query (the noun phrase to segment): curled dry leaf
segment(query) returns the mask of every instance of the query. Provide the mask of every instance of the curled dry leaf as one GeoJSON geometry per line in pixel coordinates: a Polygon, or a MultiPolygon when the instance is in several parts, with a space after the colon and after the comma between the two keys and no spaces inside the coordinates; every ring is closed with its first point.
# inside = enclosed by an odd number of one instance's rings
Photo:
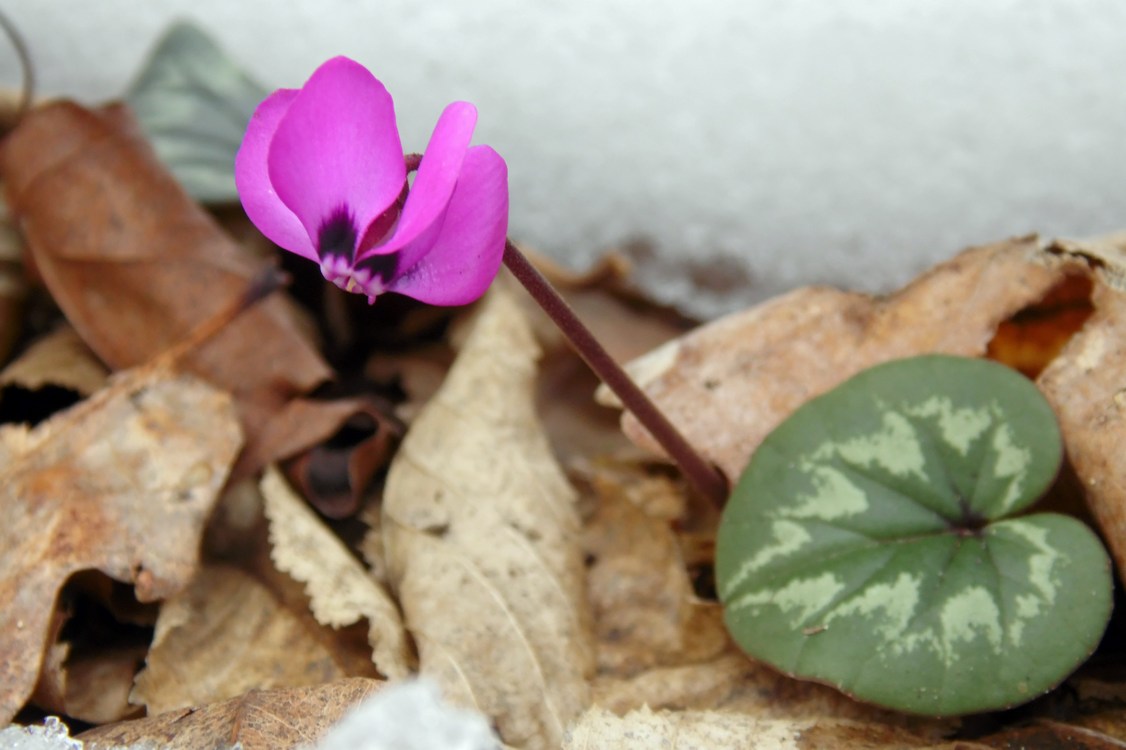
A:
{"type": "Polygon", "coordinates": [[[1057,243],[1048,250],[1092,269],[1094,284],[1091,296],[1094,312],[1082,328],[1040,375],[1038,383],[1059,418],[1068,459],[1081,482],[1090,508],[1110,549],[1120,574],[1126,574],[1126,463],[1122,459],[1122,447],[1126,442],[1126,351],[1122,344],[1126,339],[1126,252],[1113,246],[1090,243],[1057,243]]]}
{"type": "Polygon", "coordinates": [[[134,704],[145,705],[150,715],[221,701],[254,690],[309,686],[357,675],[349,659],[317,632],[321,628],[305,614],[289,610],[269,587],[245,572],[230,566],[210,565],[201,569],[186,589],[163,604],[145,669],[138,675],[130,699],[134,704]]]}
{"type": "Polygon", "coordinates": [[[70,658],[68,643],[57,643],[51,648],[31,702],[46,712],[66,716],[92,724],[108,723],[140,715],[143,711],[129,702],[129,695],[136,675],[145,658],[147,646],[138,645],[105,649],[70,658]]]}
{"type": "MultiPolygon", "coordinates": [[[[813,720],[768,719],[737,713],[700,711],[656,712],[643,708],[620,717],[602,708],[595,707],[588,710],[568,733],[563,744],[564,750],[641,750],[651,748],[666,748],[670,750],[835,750],[839,748],[865,748],[869,750],[899,750],[906,747],[922,748],[927,744],[918,737],[902,729],[858,724],[844,720],[825,719],[813,720]]],[[[973,745],[961,745],[969,750],[973,745]]]]}
{"type": "MultiPolygon", "coordinates": [[[[226,236],[203,209],[191,199],[161,165],[123,107],[92,110],[61,101],[33,110],[6,141],[0,155],[0,170],[9,204],[26,236],[31,261],[71,323],[99,357],[114,369],[134,366],[171,347],[198,324],[231,307],[263,265],[226,236]]],[[[332,373],[299,331],[282,297],[275,295],[237,319],[190,358],[188,368],[234,394],[250,445],[257,441],[261,422],[292,397],[305,393],[332,373]]]]}
{"type": "Polygon", "coordinates": [[[558,748],[564,729],[587,706],[592,656],[584,599],[582,555],[574,493],[555,462],[534,410],[533,395],[538,349],[512,295],[503,285],[494,285],[482,304],[469,335],[442,388],[416,418],[391,466],[385,491],[382,526],[390,576],[398,592],[408,628],[418,645],[422,673],[437,680],[448,700],[475,708],[493,719],[506,744],[524,748],[558,748]]]}
{"type": "Polygon", "coordinates": [[[240,747],[244,750],[287,750],[312,746],[335,723],[354,706],[382,688],[383,682],[366,678],[349,678],[315,686],[272,690],[252,690],[238,697],[192,709],[175,710],[147,718],[94,728],[78,736],[87,750],[120,750],[123,746],[159,748],[163,750],[198,750],[202,748],[240,747]]]}
{"type": "Polygon", "coordinates": [[[149,601],[169,597],[187,584],[195,570],[203,526],[240,446],[242,438],[229,396],[189,375],[172,375],[161,369],[145,368],[121,373],[101,392],[29,430],[17,427],[0,428],[0,484],[5,490],[0,510],[0,631],[6,635],[0,646],[0,721],[9,721],[32,692],[48,645],[46,636],[60,587],[77,570],[98,569],[116,580],[133,583],[138,600],[149,601]]]}
{"type": "Polygon", "coordinates": [[[354,397],[328,401],[295,398],[274,415],[263,431],[263,438],[253,451],[244,451],[239,460],[239,466],[256,467],[286,460],[286,472],[298,485],[313,506],[329,518],[347,518],[358,511],[364,495],[375,475],[386,467],[402,433],[402,423],[387,414],[375,398],[354,397]]]}
{"type": "Polygon", "coordinates": [[[365,618],[369,621],[369,642],[373,650],[372,659],[381,673],[392,678],[406,677],[413,669],[413,658],[399,611],[390,596],[340,541],[289,487],[276,468],[269,467],[260,484],[270,529],[271,557],[277,568],[304,584],[313,615],[322,624],[337,628],[354,624],[365,618]]]}
{"type": "MultiPolygon", "coordinates": [[[[811,398],[825,392],[861,370],[885,361],[928,352],[980,357],[984,353],[1000,322],[1040,299],[1065,278],[1068,265],[1054,261],[1037,238],[1031,237],[971,249],[936,267],[891,297],[875,297],[820,287],[802,288],[743,312],[721,318],[663,346],[630,365],[641,384],[702,454],[716,463],[732,479],[739,477],[755,447],[792,411],[811,398]]],[[[636,442],[654,451],[660,450],[631,415],[623,417],[623,430],[636,442]]]]}

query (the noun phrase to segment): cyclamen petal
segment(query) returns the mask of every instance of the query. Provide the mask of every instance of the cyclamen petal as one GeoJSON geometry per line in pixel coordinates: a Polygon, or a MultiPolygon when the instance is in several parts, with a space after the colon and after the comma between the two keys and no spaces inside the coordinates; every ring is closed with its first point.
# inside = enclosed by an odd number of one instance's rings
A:
{"type": "MultiPolygon", "coordinates": [[[[357,260],[373,254],[385,254],[401,250],[434,226],[449,202],[459,175],[476,124],[477,110],[471,103],[456,102],[447,106],[439,118],[422,159],[393,235],[383,243],[359,254],[357,260]]],[[[400,262],[405,267],[412,266],[418,257],[403,257],[400,262]]]]}
{"type": "Polygon", "coordinates": [[[384,86],[359,64],[339,56],[320,66],[301,90],[278,90],[261,104],[250,122],[236,161],[236,183],[248,216],[267,237],[285,249],[318,262],[325,277],[342,288],[367,295],[370,301],[389,290],[433,304],[464,304],[480,296],[495,277],[503,255],[508,212],[507,168],[502,158],[488,147],[469,147],[477,116],[476,107],[466,102],[453,102],[440,116],[411,187],[407,190],[406,171],[391,99],[384,86]]]}
{"type": "Polygon", "coordinates": [[[299,219],[278,197],[269,178],[267,160],[270,144],[278,124],[299,91],[291,89],[279,89],[260,104],[253,115],[235,161],[235,180],[240,199],[249,218],[269,240],[285,249],[312,260],[318,260],[316,248],[299,219]]]}
{"type": "Polygon", "coordinates": [[[475,146],[467,152],[459,180],[446,210],[438,236],[407,272],[395,279],[389,289],[433,305],[460,305],[473,301],[484,293],[495,277],[503,258],[508,214],[507,165],[498,153],[487,146],[475,146]]]}
{"type": "Polygon", "coordinates": [[[278,124],[271,143],[268,158],[269,178],[282,202],[297,216],[314,242],[328,220],[343,210],[351,215],[356,234],[383,213],[397,199],[405,184],[406,172],[391,98],[382,84],[360,65],[340,56],[322,64],[302,88],[278,124]]]}

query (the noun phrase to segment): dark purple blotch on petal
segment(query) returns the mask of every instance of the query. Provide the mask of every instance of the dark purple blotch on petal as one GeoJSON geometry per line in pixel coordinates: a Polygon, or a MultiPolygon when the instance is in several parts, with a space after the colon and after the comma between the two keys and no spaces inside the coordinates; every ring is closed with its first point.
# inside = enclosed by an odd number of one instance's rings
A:
{"type": "Polygon", "coordinates": [[[352,212],[345,206],[340,206],[329,215],[321,224],[318,230],[317,241],[317,250],[319,257],[323,259],[330,255],[343,258],[350,264],[353,259],[358,234],[352,212]]]}
{"type": "Polygon", "coordinates": [[[359,270],[364,270],[370,272],[373,278],[379,278],[382,286],[386,287],[397,274],[401,254],[397,252],[370,256],[354,266],[359,270]]]}

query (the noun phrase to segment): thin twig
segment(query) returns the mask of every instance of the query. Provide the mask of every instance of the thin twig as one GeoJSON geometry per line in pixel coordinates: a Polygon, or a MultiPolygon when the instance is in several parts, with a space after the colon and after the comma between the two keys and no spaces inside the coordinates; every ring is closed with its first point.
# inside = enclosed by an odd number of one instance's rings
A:
{"type": "Polygon", "coordinates": [[[34,69],[29,51],[22,36],[6,14],[0,11],[0,26],[10,41],[20,62],[23,73],[23,77],[20,102],[15,114],[14,122],[19,122],[31,107],[33,101],[35,84],[34,69]]]}

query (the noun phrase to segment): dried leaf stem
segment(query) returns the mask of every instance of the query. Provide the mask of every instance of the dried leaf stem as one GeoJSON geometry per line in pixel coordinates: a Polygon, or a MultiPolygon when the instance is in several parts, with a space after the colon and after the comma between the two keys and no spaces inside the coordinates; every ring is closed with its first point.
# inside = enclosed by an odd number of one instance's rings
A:
{"type": "Polygon", "coordinates": [[[568,339],[572,346],[599,378],[607,385],[676,463],[690,483],[717,507],[723,507],[729,493],[728,482],[717,468],[703,458],[603,347],[554,288],[510,240],[506,240],[504,262],[506,266],[568,339]]]}

